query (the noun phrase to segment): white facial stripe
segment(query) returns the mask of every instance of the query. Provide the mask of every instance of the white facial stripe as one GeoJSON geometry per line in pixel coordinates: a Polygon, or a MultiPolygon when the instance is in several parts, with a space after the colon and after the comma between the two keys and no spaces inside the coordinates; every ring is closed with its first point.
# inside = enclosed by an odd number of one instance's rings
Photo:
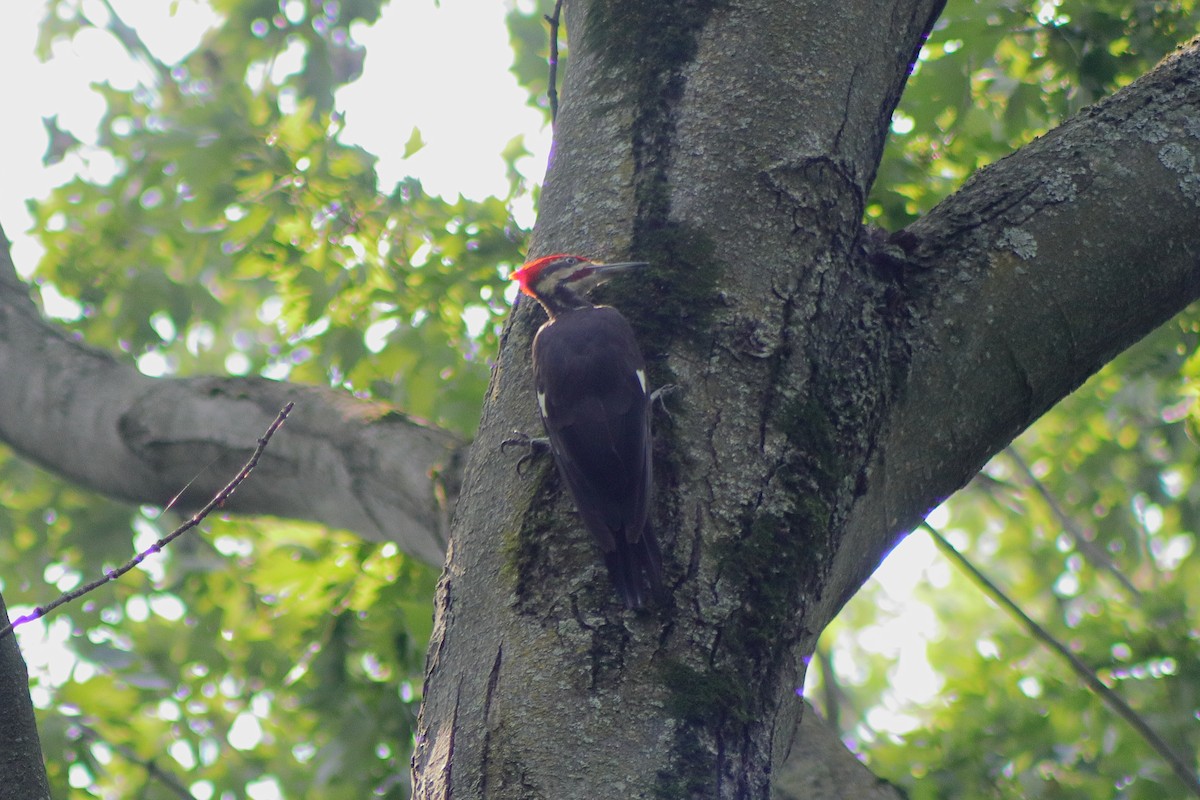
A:
{"type": "Polygon", "coordinates": [[[536,394],[541,415],[544,419],[547,415],[546,394],[539,390],[536,394]]]}
{"type": "Polygon", "coordinates": [[[647,383],[646,376],[644,370],[640,369],[636,371],[636,375],[641,386],[644,395],[647,390],[647,383]]]}

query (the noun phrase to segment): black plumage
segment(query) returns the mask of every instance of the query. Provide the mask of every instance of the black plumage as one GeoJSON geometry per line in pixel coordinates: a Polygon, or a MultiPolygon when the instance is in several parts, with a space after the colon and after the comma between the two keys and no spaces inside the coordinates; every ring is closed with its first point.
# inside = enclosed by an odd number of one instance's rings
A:
{"type": "Polygon", "coordinates": [[[540,301],[551,317],[537,332],[533,346],[533,365],[539,409],[557,467],[572,494],[581,517],[600,548],[613,583],[626,606],[637,609],[645,605],[661,581],[661,553],[648,521],[652,481],[650,413],[651,396],[647,388],[644,362],[629,322],[613,307],[590,305],[580,294],[618,270],[641,264],[601,265],[573,256],[553,256],[533,262],[514,274],[524,291],[540,301]]]}
{"type": "Polygon", "coordinates": [[[650,440],[650,398],[646,388],[644,366],[629,324],[614,308],[591,306],[562,313],[540,329],[533,344],[533,363],[539,406],[555,461],[576,502],[583,521],[600,546],[614,584],[628,607],[641,607],[648,598],[650,585],[658,580],[662,562],[654,537],[647,529],[648,504],[653,482],[650,440]]]}

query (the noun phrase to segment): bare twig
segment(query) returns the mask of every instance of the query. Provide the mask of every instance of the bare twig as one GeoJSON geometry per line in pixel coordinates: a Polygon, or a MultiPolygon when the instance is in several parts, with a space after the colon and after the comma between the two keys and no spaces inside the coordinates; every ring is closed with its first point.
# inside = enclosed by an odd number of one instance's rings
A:
{"type": "Polygon", "coordinates": [[[111,749],[127,761],[140,767],[146,772],[148,777],[155,779],[171,792],[183,800],[198,800],[182,783],[176,776],[161,767],[153,760],[142,759],[129,747],[105,740],[95,729],[80,723],[75,723],[80,731],[80,737],[92,742],[98,742],[111,749]]]}
{"type": "Polygon", "coordinates": [[[194,529],[214,510],[220,507],[227,501],[255,467],[273,435],[284,422],[295,404],[290,402],[282,408],[263,436],[258,439],[256,448],[250,458],[234,478],[203,507],[188,520],[170,533],[139,553],[119,568],[106,570],[103,576],[83,586],[63,594],[47,605],[37,607],[30,613],[17,618],[0,630],[0,639],[10,634],[19,626],[40,618],[62,605],[73,601],[110,582],[118,579],[144,561],[149,555],[160,552],[164,547],[190,530],[194,529]]]}
{"type": "Polygon", "coordinates": [[[1052,634],[1031,618],[995,584],[958,551],[932,526],[925,522],[921,524],[931,536],[935,544],[942,553],[960,566],[984,591],[995,602],[1011,614],[1036,639],[1066,660],[1075,674],[1118,715],[1128,723],[1149,746],[1159,754],[1192,795],[1200,798],[1200,780],[1192,769],[1148,723],[1115,692],[1100,680],[1096,674],[1052,634]]]}
{"type": "Polygon", "coordinates": [[[1054,496],[1037,477],[1030,467],[1011,445],[1004,452],[1023,474],[1030,485],[1041,497],[1084,557],[1093,564],[1108,572],[1134,597],[1140,597],[1140,592],[1120,570],[1116,563],[1099,547],[1085,535],[1076,522],[1062,507],[1054,496]]]}
{"type": "Polygon", "coordinates": [[[553,15],[543,15],[550,26],[549,39],[550,43],[548,89],[548,99],[551,111],[552,125],[556,122],[558,110],[557,73],[559,53],[558,42],[558,32],[560,24],[561,11],[563,0],[556,0],[553,15]]]}

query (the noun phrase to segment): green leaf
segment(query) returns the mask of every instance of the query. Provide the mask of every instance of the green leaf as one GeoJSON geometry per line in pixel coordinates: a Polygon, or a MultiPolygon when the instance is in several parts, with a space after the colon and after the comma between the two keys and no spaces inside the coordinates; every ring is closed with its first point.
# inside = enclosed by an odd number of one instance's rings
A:
{"type": "Polygon", "coordinates": [[[406,159],[410,157],[423,148],[426,144],[422,137],[418,128],[414,126],[408,140],[405,145],[403,156],[406,159]]]}

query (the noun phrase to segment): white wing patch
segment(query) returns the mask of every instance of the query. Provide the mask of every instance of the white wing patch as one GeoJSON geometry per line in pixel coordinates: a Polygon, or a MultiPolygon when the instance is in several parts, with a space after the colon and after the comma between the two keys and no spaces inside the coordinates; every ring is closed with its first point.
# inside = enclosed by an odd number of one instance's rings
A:
{"type": "MultiPolygon", "coordinates": [[[[537,391],[536,394],[539,407],[540,413],[543,418],[547,418],[547,413],[546,394],[542,391],[537,391]]],[[[643,389],[644,387],[644,380],[643,382],[643,389]]]]}
{"type": "Polygon", "coordinates": [[[641,386],[644,395],[647,390],[647,382],[646,378],[645,371],[641,369],[636,370],[636,375],[641,386]]]}

